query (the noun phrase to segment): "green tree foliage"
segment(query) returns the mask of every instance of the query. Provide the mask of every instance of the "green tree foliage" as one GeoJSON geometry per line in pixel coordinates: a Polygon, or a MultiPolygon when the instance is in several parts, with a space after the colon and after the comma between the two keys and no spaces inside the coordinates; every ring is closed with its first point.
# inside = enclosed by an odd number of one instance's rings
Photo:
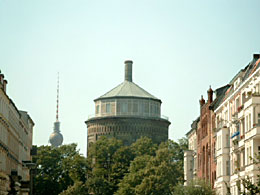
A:
{"type": "Polygon", "coordinates": [[[155,155],[157,148],[158,150],[158,145],[154,144],[150,138],[144,137],[142,137],[139,139],[131,145],[131,148],[132,150],[136,157],[137,156],[148,155],[153,156],[155,155]]]}
{"type": "Polygon", "coordinates": [[[86,180],[86,174],[87,166],[86,159],[80,155],[76,148],[78,146],[75,144],[68,145],[64,145],[57,148],[53,148],[49,146],[42,146],[38,147],[38,154],[33,158],[33,162],[37,164],[36,174],[33,181],[34,187],[34,194],[40,195],[53,194],[58,194],[66,189],[70,186],[74,184],[74,182],[80,181],[85,182],[86,180]]]}
{"type": "Polygon", "coordinates": [[[142,137],[130,146],[124,146],[122,142],[114,138],[110,139],[102,136],[98,141],[89,148],[87,159],[78,154],[75,144],[68,145],[64,145],[58,148],[52,148],[48,146],[42,146],[38,148],[38,155],[34,160],[37,164],[38,168],[34,183],[35,194],[51,194],[55,195],[60,193],[61,195],[74,194],[83,195],[87,194],[106,195],[110,195],[115,194],[119,195],[146,194],[161,194],[166,195],[172,193],[174,188],[178,182],[183,182],[183,152],[187,147],[187,140],[183,139],[178,142],[168,141],[159,145],[154,144],[150,138],[142,137]]]}
{"type": "Polygon", "coordinates": [[[62,195],[89,195],[87,186],[86,185],[86,184],[80,181],[76,182],[75,182],[73,186],[70,186],[66,189],[68,190],[66,190],[59,194],[62,195]]]}
{"type": "Polygon", "coordinates": [[[146,155],[155,155],[158,146],[152,142],[150,138],[143,137],[138,140],[130,146],[123,146],[122,141],[114,139],[116,138],[109,139],[105,137],[101,137],[98,141],[89,148],[88,157],[88,163],[91,170],[88,174],[88,179],[87,184],[90,193],[99,194],[114,194],[118,189],[118,185],[123,178],[129,171],[130,164],[134,159],[138,157],[142,157],[146,155]]]}
{"type": "Polygon", "coordinates": [[[148,152],[144,155],[141,155],[137,157],[131,162],[130,166],[129,171],[120,183],[118,191],[116,193],[117,195],[128,194],[152,194],[165,194],[163,195],[171,194],[173,188],[178,182],[183,181],[183,154],[183,150],[186,149],[186,143],[179,144],[172,141],[167,142],[163,143],[159,146],[154,155],[148,152]]]}
{"type": "Polygon", "coordinates": [[[174,190],[173,195],[214,195],[216,194],[214,190],[211,188],[210,184],[205,182],[206,181],[201,180],[197,180],[192,182],[186,186],[185,186],[181,183],[175,187],[174,186],[174,190]]]}
{"type": "Polygon", "coordinates": [[[123,145],[122,141],[116,140],[115,138],[109,139],[105,137],[101,137],[98,141],[89,148],[87,161],[91,170],[88,172],[88,176],[87,185],[89,189],[89,192],[95,194],[99,195],[103,194],[104,195],[108,194],[108,195],[112,194],[116,187],[117,188],[116,184],[112,179],[111,177],[112,173],[112,167],[114,166],[115,162],[114,156],[115,157],[117,152],[123,145]]]}

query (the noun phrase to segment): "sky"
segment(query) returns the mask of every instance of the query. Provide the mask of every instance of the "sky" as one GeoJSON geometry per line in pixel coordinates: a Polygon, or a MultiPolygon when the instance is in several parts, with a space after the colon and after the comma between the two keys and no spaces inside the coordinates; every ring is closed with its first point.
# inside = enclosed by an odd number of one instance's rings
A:
{"type": "Polygon", "coordinates": [[[0,0],[0,68],[8,81],[7,94],[15,103],[18,109],[27,111],[35,123],[33,135],[33,144],[40,146],[48,144],[49,137],[53,130],[53,125],[55,121],[56,103],[57,71],[60,76],[60,102],[59,117],[61,124],[61,132],[64,138],[64,144],[77,143],[81,154],[86,154],[87,138],[87,130],[85,122],[89,115],[94,114],[94,99],[102,95],[124,81],[124,60],[133,60],[133,81],[153,95],[162,100],[162,114],[169,117],[171,124],[169,128],[169,138],[176,141],[184,136],[190,129],[191,122],[199,116],[199,100],[202,94],[207,101],[207,91],[210,85],[213,90],[227,84],[239,70],[245,67],[252,59],[254,53],[260,53],[260,14],[259,10],[260,0],[196,0],[92,0],[0,0]]]}

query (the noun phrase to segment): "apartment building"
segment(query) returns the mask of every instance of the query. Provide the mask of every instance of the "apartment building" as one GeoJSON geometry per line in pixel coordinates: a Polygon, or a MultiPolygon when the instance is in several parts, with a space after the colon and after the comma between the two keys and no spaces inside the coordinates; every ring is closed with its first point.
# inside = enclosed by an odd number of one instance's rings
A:
{"type": "Polygon", "coordinates": [[[200,118],[199,116],[196,120],[195,119],[191,125],[191,129],[186,135],[189,141],[188,150],[187,149],[184,153],[184,185],[186,185],[191,181],[197,176],[197,132],[198,124],[200,120],[200,118]]]}
{"type": "Polygon", "coordinates": [[[243,188],[242,184],[240,182],[242,178],[249,177],[255,183],[258,172],[258,167],[253,163],[253,159],[260,153],[260,68],[259,70],[260,62],[260,54],[254,54],[252,61],[231,80],[229,89],[227,91],[224,99],[215,111],[216,115],[216,134],[217,144],[216,148],[217,174],[217,178],[215,186],[219,194],[226,194],[227,184],[230,188],[232,195],[238,195],[243,188]]]}
{"type": "MultiPolygon", "coordinates": [[[[184,167],[187,181],[194,178],[195,174],[199,178],[208,180],[215,189],[219,195],[226,195],[229,187],[232,195],[238,195],[243,189],[241,182],[242,178],[248,177],[252,182],[256,182],[257,174],[259,174],[259,168],[253,163],[253,159],[260,154],[260,54],[254,54],[252,61],[233,78],[227,85],[215,90],[216,97],[209,106],[208,116],[203,122],[203,115],[208,111],[203,111],[203,107],[206,101],[203,98],[200,100],[201,108],[200,122],[196,131],[197,147],[192,151],[197,151],[197,169],[193,173],[189,172],[194,165],[184,167]],[[203,125],[207,124],[206,131],[212,135],[210,138],[207,134],[203,136],[203,125]],[[216,173],[213,172],[212,166],[215,166],[216,173]],[[209,172],[213,173],[210,179],[209,172]],[[193,175],[188,177],[188,173],[193,175]],[[209,162],[212,163],[210,168],[209,162]],[[208,144],[205,148],[205,143],[208,144]],[[210,112],[210,118],[208,118],[210,112]]],[[[189,142],[189,147],[194,147],[193,141],[195,138],[190,135],[190,131],[187,135],[189,142]]],[[[184,161],[188,156],[191,160],[195,152],[185,151],[184,161]]]]}
{"type": "Polygon", "coordinates": [[[34,123],[30,117],[27,112],[18,110],[16,106],[12,100],[7,94],[7,80],[4,80],[4,75],[0,73],[0,194],[6,194],[11,191],[13,192],[15,191],[19,194],[29,194],[29,186],[30,176],[28,166],[28,164],[31,160],[32,138],[33,129],[34,123]]]}

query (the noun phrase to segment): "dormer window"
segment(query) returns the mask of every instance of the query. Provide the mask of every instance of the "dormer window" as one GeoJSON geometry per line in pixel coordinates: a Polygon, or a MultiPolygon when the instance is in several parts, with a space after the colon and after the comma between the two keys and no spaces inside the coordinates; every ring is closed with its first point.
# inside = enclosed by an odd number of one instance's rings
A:
{"type": "Polygon", "coordinates": [[[235,90],[239,87],[241,80],[239,77],[234,83],[234,90],[235,90]]]}

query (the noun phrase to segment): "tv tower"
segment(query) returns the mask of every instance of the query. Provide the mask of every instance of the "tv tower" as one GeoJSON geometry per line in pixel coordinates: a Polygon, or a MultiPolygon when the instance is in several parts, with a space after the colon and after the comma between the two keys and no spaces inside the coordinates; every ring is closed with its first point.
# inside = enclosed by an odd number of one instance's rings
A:
{"type": "Polygon", "coordinates": [[[49,138],[49,142],[53,147],[57,147],[61,145],[63,141],[63,137],[61,133],[60,132],[59,112],[59,74],[58,72],[57,87],[57,99],[56,103],[57,101],[56,112],[56,122],[54,122],[54,129],[53,134],[52,132],[49,138]]]}

